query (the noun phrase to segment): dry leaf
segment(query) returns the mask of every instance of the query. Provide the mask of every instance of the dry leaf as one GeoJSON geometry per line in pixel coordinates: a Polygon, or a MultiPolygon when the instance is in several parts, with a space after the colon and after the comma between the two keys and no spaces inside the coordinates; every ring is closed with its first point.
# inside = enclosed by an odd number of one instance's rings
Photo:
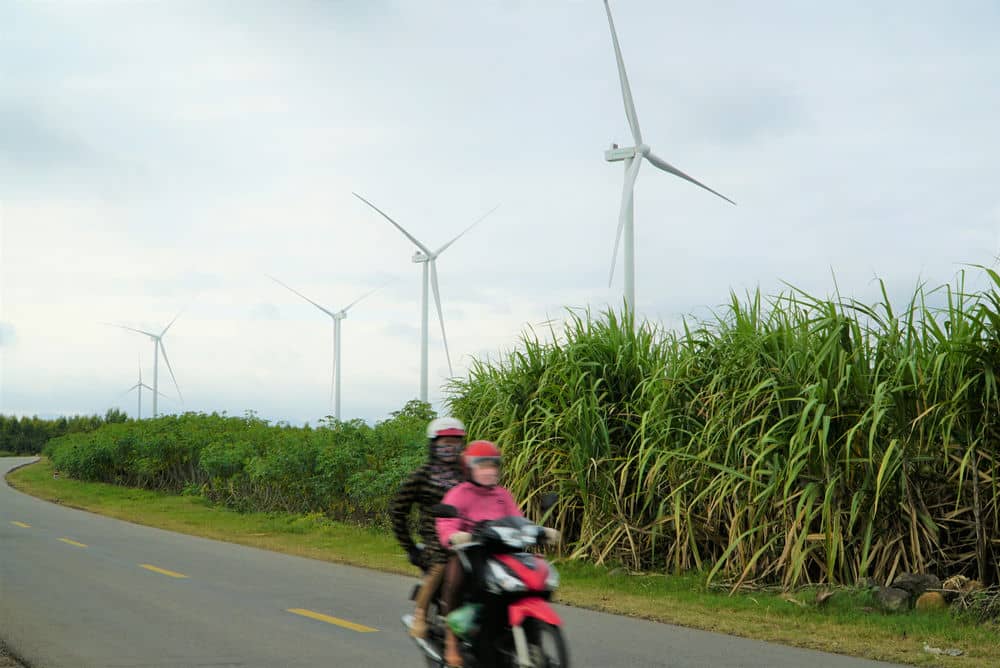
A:
{"type": "Polygon", "coordinates": [[[817,606],[822,605],[834,595],[834,591],[819,591],[816,596],[816,600],[815,602],[817,606]]]}
{"type": "Polygon", "coordinates": [[[789,594],[782,594],[781,599],[787,602],[795,604],[801,607],[806,607],[806,603],[795,598],[789,594]]]}

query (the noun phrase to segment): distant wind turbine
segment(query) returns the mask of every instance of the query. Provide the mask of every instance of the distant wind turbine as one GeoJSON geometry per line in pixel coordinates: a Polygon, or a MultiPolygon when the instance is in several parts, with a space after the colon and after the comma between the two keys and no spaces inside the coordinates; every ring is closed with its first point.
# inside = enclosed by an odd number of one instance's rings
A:
{"type": "Polygon", "coordinates": [[[170,328],[176,321],[180,314],[179,312],[171,322],[158,334],[122,325],[111,323],[105,323],[105,324],[148,336],[152,340],[154,347],[153,384],[153,418],[157,417],[158,413],[157,397],[162,394],[158,391],[158,367],[159,355],[161,351],[178,394],[178,398],[183,402],[183,398],[175,376],[169,361],[165,347],[163,343],[163,337],[170,328]]]}
{"type": "Polygon", "coordinates": [[[428,293],[428,282],[432,287],[449,369],[449,376],[453,374],[446,336],[437,275],[436,262],[437,258],[456,241],[497,209],[498,205],[486,213],[441,247],[434,251],[419,241],[394,220],[372,203],[357,193],[352,194],[377,212],[395,227],[419,249],[412,257],[413,263],[423,263],[421,319],[420,382],[420,401],[428,402],[428,316],[429,312],[428,293]]]}
{"type": "Polygon", "coordinates": [[[616,144],[612,144],[612,148],[605,152],[605,159],[610,162],[624,161],[625,175],[620,213],[609,277],[609,288],[612,283],[619,245],[624,231],[625,302],[630,310],[635,309],[635,279],[633,214],[634,186],[639,168],[644,158],[657,168],[694,184],[735,205],[733,201],[675,167],[651,152],[650,146],[644,143],[642,137],[617,35],[615,29],[608,0],[604,0],[616,58],[626,116],[635,144],[631,147],[621,148],[616,144]]]}
{"type": "Polygon", "coordinates": [[[268,275],[269,278],[300,297],[314,306],[331,318],[333,327],[333,367],[331,381],[331,392],[330,399],[332,406],[334,418],[339,421],[341,417],[340,409],[341,401],[340,389],[341,385],[341,358],[340,354],[341,346],[341,321],[347,317],[347,311],[356,304],[383,287],[376,288],[363,295],[339,311],[334,312],[324,307],[273,276],[268,275]]]}
{"type": "MultiPolygon", "coordinates": [[[[140,358],[138,372],[138,382],[123,393],[122,396],[129,393],[133,390],[137,390],[138,396],[137,415],[137,419],[141,420],[142,402],[142,389],[144,388],[152,392],[156,393],[156,390],[142,382],[141,361],[141,356],[140,358]]],[[[161,396],[168,398],[161,393],[157,393],[161,396]]]]}

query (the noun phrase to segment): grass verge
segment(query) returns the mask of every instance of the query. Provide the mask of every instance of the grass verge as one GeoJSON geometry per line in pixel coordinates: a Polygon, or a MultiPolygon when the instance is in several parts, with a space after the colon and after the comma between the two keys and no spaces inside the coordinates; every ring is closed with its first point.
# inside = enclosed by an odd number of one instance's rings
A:
{"type": "MultiPolygon", "coordinates": [[[[792,596],[764,592],[731,596],[706,589],[703,579],[696,576],[628,575],[619,570],[568,561],[558,564],[563,581],[557,599],[565,604],[763,640],[868,658],[924,666],[994,667],[1000,663],[1000,644],[996,626],[979,626],[953,619],[947,612],[886,614],[874,611],[866,591],[838,590],[820,606],[815,603],[817,590],[803,590],[792,596]],[[959,648],[965,653],[959,657],[937,656],[924,652],[924,644],[941,648],[959,648]]],[[[51,464],[45,459],[9,474],[8,482],[19,490],[53,502],[145,525],[296,555],[406,575],[417,575],[388,532],[331,521],[319,515],[243,514],[210,504],[203,497],[174,495],[63,478],[53,479],[51,464]]]]}

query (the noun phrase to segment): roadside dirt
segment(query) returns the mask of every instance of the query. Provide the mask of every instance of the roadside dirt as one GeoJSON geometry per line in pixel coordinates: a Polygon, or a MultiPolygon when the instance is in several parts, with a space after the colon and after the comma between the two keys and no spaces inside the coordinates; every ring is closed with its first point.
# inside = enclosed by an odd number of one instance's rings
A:
{"type": "Polygon", "coordinates": [[[25,668],[25,666],[10,655],[4,643],[0,640],[0,668],[25,668]]]}

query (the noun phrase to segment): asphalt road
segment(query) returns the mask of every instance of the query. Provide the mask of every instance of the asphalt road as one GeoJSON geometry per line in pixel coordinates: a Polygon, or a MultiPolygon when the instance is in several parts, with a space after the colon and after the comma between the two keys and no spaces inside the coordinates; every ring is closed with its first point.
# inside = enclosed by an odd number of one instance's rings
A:
{"type": "MultiPolygon", "coordinates": [[[[408,609],[407,597],[414,580],[144,527],[45,502],[13,490],[0,483],[0,638],[36,668],[208,666],[280,667],[329,666],[423,666],[421,656],[398,620],[408,609]]],[[[670,667],[867,668],[889,665],[561,606],[573,667],[670,667]]],[[[29,458],[0,458],[1,475],[29,458]]]]}

